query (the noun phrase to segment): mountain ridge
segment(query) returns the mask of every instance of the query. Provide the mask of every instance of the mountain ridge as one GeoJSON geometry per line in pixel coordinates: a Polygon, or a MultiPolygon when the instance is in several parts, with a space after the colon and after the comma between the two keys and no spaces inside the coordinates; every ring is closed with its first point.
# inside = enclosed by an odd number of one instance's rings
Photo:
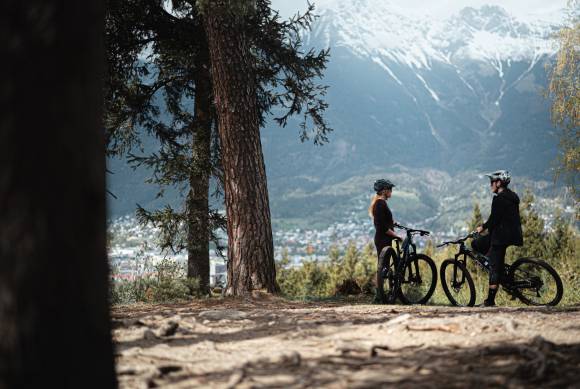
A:
{"type": "MultiPolygon", "coordinates": [[[[417,18],[413,24],[393,11],[390,19],[408,25],[416,33],[409,33],[407,41],[395,42],[392,52],[381,46],[352,46],[342,39],[340,29],[330,30],[328,25],[352,30],[344,36],[364,36],[371,33],[373,24],[360,17],[348,19],[352,7],[380,3],[383,12],[365,13],[378,20],[389,12],[389,3],[376,0],[358,0],[347,8],[327,10],[320,6],[321,17],[316,21],[311,33],[304,36],[307,47],[323,48],[331,45],[331,58],[322,83],[329,85],[327,118],[334,130],[330,135],[330,142],[321,147],[299,142],[297,118],[290,119],[286,129],[280,129],[271,120],[261,132],[273,217],[277,221],[300,219],[309,224],[316,222],[332,223],[333,213],[312,208],[345,209],[358,207],[360,197],[351,192],[346,196],[337,195],[341,186],[365,176],[370,180],[397,170],[400,165],[411,172],[405,177],[418,176],[412,182],[419,185],[426,168],[450,176],[449,183],[466,172],[484,172],[502,168],[508,169],[517,177],[548,182],[552,175],[552,164],[557,152],[557,130],[551,125],[548,104],[541,92],[547,84],[546,70],[542,67],[551,60],[550,31],[558,27],[551,21],[534,20],[517,21],[500,7],[467,8],[449,19],[435,20],[430,26],[417,18]],[[471,55],[479,43],[496,41],[477,39],[481,32],[499,34],[516,47],[514,56],[471,55]],[[446,20],[452,20],[453,31],[464,29],[472,33],[454,39],[450,27],[445,31],[446,20]],[[412,41],[436,54],[429,56],[423,51],[412,52],[412,41]],[[532,38],[516,40],[516,34],[531,34],[532,38]],[[347,20],[363,23],[354,29],[347,20]]],[[[425,211],[425,220],[437,216],[438,199],[429,199],[433,192],[428,186],[409,198],[408,215],[400,214],[401,219],[420,222],[412,206],[425,211]]],[[[154,199],[155,187],[144,185],[144,191],[138,191],[142,205],[158,206],[160,201],[154,199]],[[142,197],[151,192],[149,203],[142,197]]],[[[114,187],[131,196],[134,190],[124,189],[124,173],[112,179],[114,187]]],[[[127,200],[124,206],[115,208],[114,215],[131,210],[127,200]]],[[[368,193],[360,181],[356,186],[366,198],[368,193]]],[[[493,52],[492,48],[512,47],[492,44],[487,53],[493,52]]],[[[379,31],[376,40],[389,38],[379,31]]],[[[549,190],[542,190],[542,196],[552,196],[549,190]]],[[[127,180],[136,180],[135,172],[127,180]]]]}

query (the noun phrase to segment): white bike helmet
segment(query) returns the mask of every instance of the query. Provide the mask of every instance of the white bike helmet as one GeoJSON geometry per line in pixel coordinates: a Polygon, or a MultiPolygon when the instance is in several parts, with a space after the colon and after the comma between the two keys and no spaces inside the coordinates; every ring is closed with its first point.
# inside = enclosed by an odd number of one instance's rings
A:
{"type": "Polygon", "coordinates": [[[511,179],[511,177],[510,173],[506,170],[499,170],[492,173],[485,174],[491,181],[495,181],[499,180],[500,181],[504,184],[506,185],[510,183],[511,179]]]}

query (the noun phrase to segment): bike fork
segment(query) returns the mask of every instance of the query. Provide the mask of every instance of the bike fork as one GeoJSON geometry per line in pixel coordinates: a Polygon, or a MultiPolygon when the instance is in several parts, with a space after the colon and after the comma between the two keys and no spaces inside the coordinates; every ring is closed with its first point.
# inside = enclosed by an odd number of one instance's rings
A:
{"type": "Polygon", "coordinates": [[[458,275],[457,274],[458,267],[457,264],[459,263],[463,263],[465,267],[465,257],[463,261],[459,259],[459,255],[455,255],[455,261],[453,265],[453,269],[452,286],[453,288],[457,288],[465,282],[465,273],[461,271],[461,279],[459,282],[457,279],[458,275]]]}

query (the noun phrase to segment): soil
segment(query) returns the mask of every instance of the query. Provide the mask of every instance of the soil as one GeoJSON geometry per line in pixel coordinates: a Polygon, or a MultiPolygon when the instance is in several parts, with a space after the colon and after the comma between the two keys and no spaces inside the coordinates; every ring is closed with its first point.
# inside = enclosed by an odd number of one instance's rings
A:
{"type": "Polygon", "coordinates": [[[373,305],[354,300],[323,302],[295,302],[267,296],[257,296],[250,299],[211,299],[176,305],[137,305],[114,307],[113,320],[118,377],[121,388],[196,388],[294,388],[453,387],[573,387],[580,388],[580,307],[564,308],[461,308],[434,306],[373,305]]]}

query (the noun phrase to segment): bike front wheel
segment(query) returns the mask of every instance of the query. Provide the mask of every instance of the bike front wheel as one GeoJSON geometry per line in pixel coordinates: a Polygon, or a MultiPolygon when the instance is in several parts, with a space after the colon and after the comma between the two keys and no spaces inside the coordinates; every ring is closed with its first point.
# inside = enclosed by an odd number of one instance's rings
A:
{"type": "Polygon", "coordinates": [[[561,279],[556,271],[549,264],[542,260],[527,258],[523,258],[518,260],[510,267],[510,276],[508,280],[508,285],[520,300],[527,305],[542,306],[554,306],[559,303],[563,295],[563,285],[561,279]]]}
{"type": "Polygon", "coordinates": [[[401,280],[400,287],[400,298],[403,303],[408,304],[425,304],[430,299],[434,292],[437,281],[437,275],[436,266],[433,260],[428,256],[421,254],[417,254],[410,257],[401,280]]]}
{"type": "Polygon", "coordinates": [[[441,282],[444,292],[453,306],[474,306],[476,297],[474,282],[469,272],[463,263],[453,259],[447,259],[442,262],[440,269],[441,282]]]}

